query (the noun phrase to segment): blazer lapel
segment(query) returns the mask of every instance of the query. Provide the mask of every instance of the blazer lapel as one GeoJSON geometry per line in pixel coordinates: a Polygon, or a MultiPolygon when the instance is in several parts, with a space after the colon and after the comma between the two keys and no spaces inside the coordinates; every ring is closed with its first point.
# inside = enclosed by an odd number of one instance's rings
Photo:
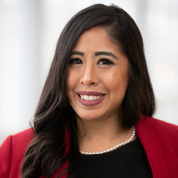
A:
{"type": "Polygon", "coordinates": [[[170,175],[164,159],[164,156],[162,151],[160,142],[158,137],[150,122],[149,123],[149,119],[145,119],[144,121],[143,117],[142,117],[140,122],[137,124],[136,128],[136,132],[143,146],[147,156],[153,174],[153,178],[170,178],[170,175]]]}

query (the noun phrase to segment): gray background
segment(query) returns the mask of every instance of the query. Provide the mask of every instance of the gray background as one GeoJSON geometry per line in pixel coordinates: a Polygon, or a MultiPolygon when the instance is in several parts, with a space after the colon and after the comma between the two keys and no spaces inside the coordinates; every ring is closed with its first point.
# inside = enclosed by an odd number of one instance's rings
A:
{"type": "Polygon", "coordinates": [[[138,25],[143,36],[145,46],[145,50],[149,71],[151,78],[157,101],[157,110],[154,116],[155,117],[168,122],[173,123],[178,125],[178,121],[177,117],[178,113],[178,37],[178,0],[115,0],[111,1],[103,0],[101,1],[89,0],[0,0],[0,144],[8,135],[16,133],[25,129],[29,128],[29,122],[32,118],[45,80],[52,60],[57,40],[62,29],[68,20],[77,12],[83,8],[96,3],[103,3],[108,5],[113,3],[121,7],[131,15],[138,25]]]}

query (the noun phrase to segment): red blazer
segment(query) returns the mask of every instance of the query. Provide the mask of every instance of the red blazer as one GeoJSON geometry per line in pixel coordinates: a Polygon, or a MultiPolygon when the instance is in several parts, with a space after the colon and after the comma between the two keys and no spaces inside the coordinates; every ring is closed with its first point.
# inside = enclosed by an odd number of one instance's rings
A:
{"type": "MultiPolygon", "coordinates": [[[[136,130],[137,134],[144,148],[153,174],[153,178],[178,178],[178,126],[171,124],[155,119],[148,117],[144,120],[142,115],[141,120],[137,125],[136,130]]],[[[1,146],[0,151],[0,178],[18,178],[18,174],[19,168],[24,156],[25,151],[29,143],[32,138],[32,134],[30,129],[29,129],[14,135],[8,137],[1,146]]],[[[53,176],[53,178],[59,173],[61,169],[59,169],[53,176]]],[[[69,165],[67,164],[64,166],[66,167],[69,165]]],[[[67,176],[65,175],[62,177],[64,178],[67,176]]]]}

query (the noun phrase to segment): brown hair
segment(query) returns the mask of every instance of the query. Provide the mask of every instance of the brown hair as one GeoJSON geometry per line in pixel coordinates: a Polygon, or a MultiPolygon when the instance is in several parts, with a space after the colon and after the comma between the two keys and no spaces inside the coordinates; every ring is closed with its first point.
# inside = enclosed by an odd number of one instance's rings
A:
{"type": "Polygon", "coordinates": [[[123,110],[123,117],[122,126],[129,128],[134,125],[136,125],[140,118],[140,115],[152,116],[155,109],[155,101],[145,59],[142,38],[139,29],[131,17],[122,9],[114,5],[108,6],[100,4],[96,4],[86,8],[79,12],[67,23],[62,32],[57,43],[56,49],[49,73],[40,98],[34,117],[34,128],[35,132],[33,141],[26,152],[22,167],[22,178],[33,178],[38,177],[43,174],[47,177],[51,177],[56,170],[70,160],[70,163],[67,169],[68,177],[75,177],[79,166],[80,157],[76,132],[76,128],[75,113],[69,103],[66,93],[66,78],[69,58],[75,44],[82,33],[91,28],[97,26],[101,26],[105,28],[114,43],[118,44],[122,51],[127,56],[129,63],[129,73],[130,79],[126,94],[122,104],[123,110]],[[67,127],[70,134],[70,141],[69,150],[65,155],[66,146],[65,144],[66,132],[67,127]]]}

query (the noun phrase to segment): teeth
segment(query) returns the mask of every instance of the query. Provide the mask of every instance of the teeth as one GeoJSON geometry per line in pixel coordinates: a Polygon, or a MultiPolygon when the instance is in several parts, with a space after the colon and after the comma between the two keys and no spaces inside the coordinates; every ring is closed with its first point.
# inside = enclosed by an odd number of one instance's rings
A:
{"type": "Polygon", "coordinates": [[[81,98],[87,101],[91,101],[99,99],[103,96],[102,95],[98,96],[92,96],[84,95],[80,95],[81,98]]]}

